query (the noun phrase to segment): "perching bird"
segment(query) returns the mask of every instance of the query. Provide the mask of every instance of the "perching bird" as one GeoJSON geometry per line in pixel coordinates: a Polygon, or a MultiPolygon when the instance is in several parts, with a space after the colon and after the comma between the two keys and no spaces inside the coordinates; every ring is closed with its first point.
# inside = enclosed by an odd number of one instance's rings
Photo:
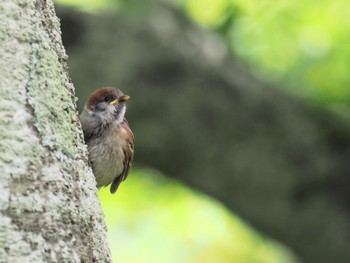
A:
{"type": "Polygon", "coordinates": [[[134,137],[126,119],[124,117],[126,110],[125,102],[129,100],[129,96],[125,95],[118,89],[111,87],[102,87],[91,93],[80,116],[80,120],[82,125],[85,141],[88,147],[90,161],[92,166],[93,172],[96,178],[98,188],[111,184],[110,191],[112,194],[116,192],[120,183],[126,179],[131,167],[134,155],[134,137]]]}

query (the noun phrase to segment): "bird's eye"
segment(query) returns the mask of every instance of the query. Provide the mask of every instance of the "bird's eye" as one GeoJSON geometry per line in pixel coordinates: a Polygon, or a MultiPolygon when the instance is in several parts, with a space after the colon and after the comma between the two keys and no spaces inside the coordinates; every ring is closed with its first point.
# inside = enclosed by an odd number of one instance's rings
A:
{"type": "Polygon", "coordinates": [[[112,99],[111,98],[110,96],[106,96],[104,99],[104,101],[108,102],[112,99]]]}

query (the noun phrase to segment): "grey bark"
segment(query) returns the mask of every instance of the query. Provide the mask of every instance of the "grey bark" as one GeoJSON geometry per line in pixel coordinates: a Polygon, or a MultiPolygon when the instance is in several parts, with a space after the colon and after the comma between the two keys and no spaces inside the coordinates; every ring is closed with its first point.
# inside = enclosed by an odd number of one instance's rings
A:
{"type": "Polygon", "coordinates": [[[0,0],[0,172],[0,262],[112,262],[106,238],[106,228],[101,207],[97,195],[93,174],[88,166],[86,148],[83,143],[81,129],[77,115],[74,88],[68,77],[66,63],[67,57],[62,44],[58,20],[51,0],[30,1],[26,0],[0,0]]]}

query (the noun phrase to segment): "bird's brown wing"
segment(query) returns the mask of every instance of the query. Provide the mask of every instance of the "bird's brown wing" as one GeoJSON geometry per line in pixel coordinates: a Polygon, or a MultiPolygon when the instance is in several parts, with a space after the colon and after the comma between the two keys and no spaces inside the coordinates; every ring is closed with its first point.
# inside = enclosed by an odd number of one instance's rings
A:
{"type": "Polygon", "coordinates": [[[123,127],[125,130],[127,135],[126,136],[126,147],[123,149],[124,155],[123,167],[124,166],[122,173],[114,179],[110,188],[110,191],[112,194],[115,193],[118,188],[119,184],[126,179],[131,168],[134,156],[134,136],[130,128],[126,119],[124,119],[123,127]]]}
{"type": "Polygon", "coordinates": [[[125,118],[124,122],[123,127],[127,132],[127,146],[124,150],[124,157],[125,155],[124,162],[124,169],[121,175],[123,178],[124,181],[126,179],[131,168],[134,156],[134,136],[130,128],[129,127],[127,120],[125,118]]]}

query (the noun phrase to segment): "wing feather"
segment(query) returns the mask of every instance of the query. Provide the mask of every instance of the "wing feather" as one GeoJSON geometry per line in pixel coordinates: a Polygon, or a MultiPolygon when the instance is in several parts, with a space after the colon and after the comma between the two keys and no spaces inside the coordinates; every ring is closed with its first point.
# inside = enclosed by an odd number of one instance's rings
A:
{"type": "Polygon", "coordinates": [[[123,150],[124,154],[123,169],[122,173],[116,177],[115,177],[110,188],[110,191],[112,194],[115,193],[118,188],[118,187],[122,181],[124,181],[127,177],[131,168],[134,157],[134,136],[130,128],[126,119],[124,119],[123,126],[123,128],[126,132],[126,146],[123,150]]]}

